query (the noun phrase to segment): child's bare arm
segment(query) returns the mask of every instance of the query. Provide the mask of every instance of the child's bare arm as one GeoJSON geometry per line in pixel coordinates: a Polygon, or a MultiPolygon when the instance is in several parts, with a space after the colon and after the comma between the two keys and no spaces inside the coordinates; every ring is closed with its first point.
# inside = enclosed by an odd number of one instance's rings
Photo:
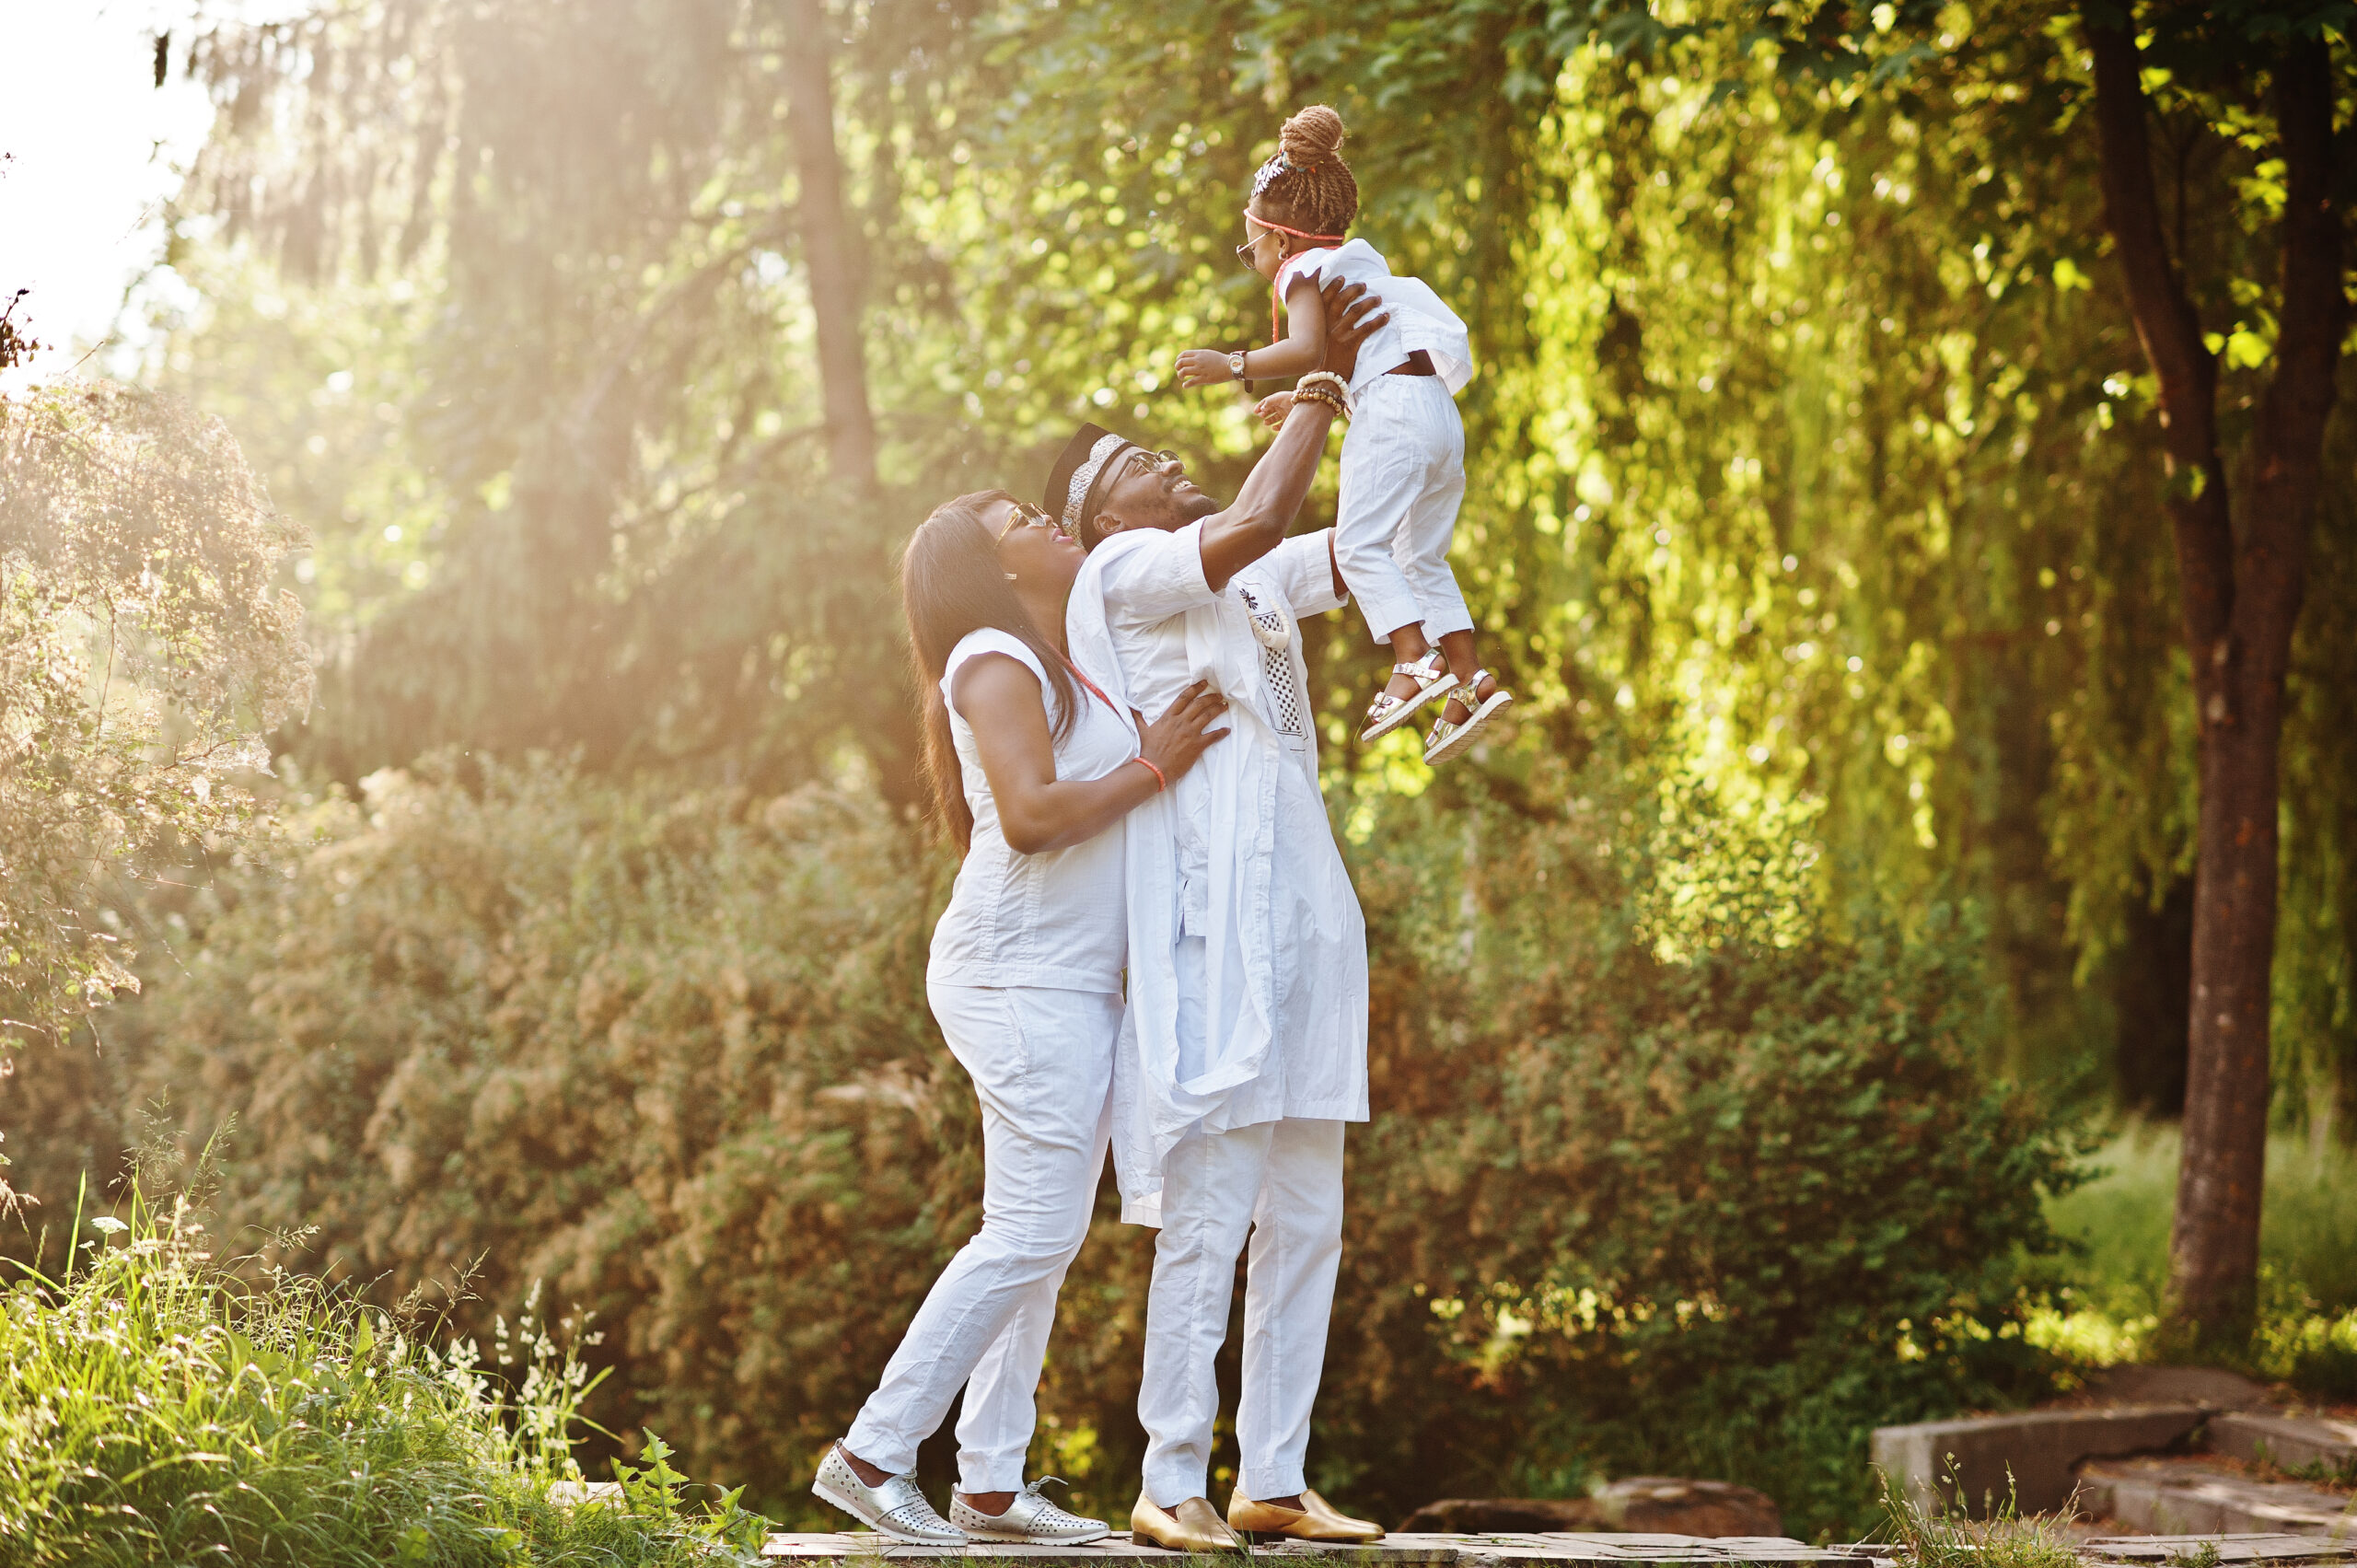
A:
{"type": "MultiPolygon", "coordinates": [[[[1247,379],[1291,379],[1319,366],[1324,354],[1326,332],[1322,299],[1317,282],[1296,275],[1287,287],[1288,336],[1275,346],[1248,351],[1247,379]]],[[[1178,356],[1176,377],[1182,387],[1214,386],[1234,379],[1227,354],[1213,349],[1189,349],[1178,356]]]]}

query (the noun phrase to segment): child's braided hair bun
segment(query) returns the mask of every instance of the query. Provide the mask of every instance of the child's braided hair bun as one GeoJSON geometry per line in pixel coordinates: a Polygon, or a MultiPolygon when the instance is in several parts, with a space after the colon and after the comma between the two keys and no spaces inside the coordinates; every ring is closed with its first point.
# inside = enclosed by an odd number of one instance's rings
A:
{"type": "Polygon", "coordinates": [[[1329,105],[1313,105],[1287,119],[1281,131],[1278,154],[1262,166],[1255,181],[1253,196],[1270,218],[1312,234],[1339,237],[1345,233],[1357,214],[1358,195],[1354,178],[1338,152],[1346,136],[1341,117],[1329,105]]]}
{"type": "Polygon", "coordinates": [[[1338,160],[1339,150],[1345,138],[1345,129],[1339,113],[1327,105],[1312,105],[1286,120],[1280,134],[1280,149],[1294,163],[1313,167],[1325,160],[1338,160]]]}

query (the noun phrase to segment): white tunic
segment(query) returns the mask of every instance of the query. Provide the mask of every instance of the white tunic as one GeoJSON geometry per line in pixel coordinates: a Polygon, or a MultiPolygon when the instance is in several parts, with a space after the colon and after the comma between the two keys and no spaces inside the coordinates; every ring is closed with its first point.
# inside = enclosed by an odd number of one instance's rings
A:
{"type": "MultiPolygon", "coordinates": [[[[951,652],[941,682],[965,796],[974,819],[971,839],[949,902],[934,933],[927,974],[931,983],[986,987],[1032,987],[1118,993],[1126,949],[1123,824],[1118,823],[1080,844],[1036,854],[1018,854],[1006,843],[970,725],[950,694],[962,664],[982,654],[1002,654],[1018,660],[1037,677],[1052,727],[1057,699],[1039,658],[1023,641],[1001,630],[982,629],[969,634],[951,652]]],[[[1117,708],[1075,681],[1082,712],[1053,753],[1057,778],[1085,782],[1104,776],[1138,753],[1137,735],[1125,708],[1117,708]]]]}
{"type": "Polygon", "coordinates": [[[1394,277],[1385,258],[1364,239],[1352,239],[1338,248],[1318,248],[1289,257],[1273,282],[1280,297],[1296,275],[1317,282],[1329,277],[1361,285],[1382,300],[1391,319],[1360,345],[1351,389],[1353,398],[1419,349],[1428,354],[1435,372],[1452,395],[1463,390],[1473,371],[1468,327],[1426,283],[1414,277],[1394,277]]]}
{"type": "Polygon", "coordinates": [[[1116,1067],[1114,1154],[1128,1220],[1158,1224],[1164,1157],[1191,1128],[1220,1132],[1286,1118],[1366,1120],[1367,968],[1364,920],[1326,815],[1318,780],[1317,740],[1298,632],[1283,653],[1267,651],[1253,636],[1237,589],[1288,605],[1296,616],[1336,609],[1326,531],[1285,541],[1215,594],[1203,580],[1200,522],[1172,532],[1142,529],[1109,538],[1088,557],[1068,603],[1068,641],[1075,662],[1119,703],[1156,717],[1188,683],[1205,679],[1228,698],[1227,738],[1213,744],[1191,772],[1128,818],[1129,1007],[1116,1067]]]}

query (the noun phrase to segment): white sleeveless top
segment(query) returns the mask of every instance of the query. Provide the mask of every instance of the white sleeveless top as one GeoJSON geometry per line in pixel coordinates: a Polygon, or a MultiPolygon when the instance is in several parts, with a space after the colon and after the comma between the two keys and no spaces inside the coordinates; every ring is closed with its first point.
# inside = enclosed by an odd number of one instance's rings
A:
{"type": "Polygon", "coordinates": [[[1469,383],[1473,370],[1468,327],[1428,285],[1417,278],[1394,276],[1386,259],[1364,239],[1352,239],[1338,248],[1318,248],[1295,254],[1280,269],[1272,284],[1280,299],[1295,275],[1318,282],[1332,277],[1362,285],[1380,299],[1390,319],[1360,344],[1351,391],[1354,399],[1418,349],[1427,352],[1436,374],[1453,396],[1469,383]]]}
{"type": "MultiPolygon", "coordinates": [[[[970,724],[956,706],[952,686],[962,664],[981,654],[1003,654],[1022,662],[1038,679],[1052,731],[1058,701],[1039,657],[1019,638],[987,627],[969,634],[952,650],[940,683],[974,829],[947,908],[935,929],[927,981],[958,985],[1120,992],[1126,956],[1125,829],[1120,822],[1076,846],[1028,854],[1016,853],[1006,843],[970,724]]],[[[1139,752],[1139,738],[1129,716],[1074,680],[1081,712],[1053,753],[1057,779],[1086,782],[1107,775],[1139,752]]]]}

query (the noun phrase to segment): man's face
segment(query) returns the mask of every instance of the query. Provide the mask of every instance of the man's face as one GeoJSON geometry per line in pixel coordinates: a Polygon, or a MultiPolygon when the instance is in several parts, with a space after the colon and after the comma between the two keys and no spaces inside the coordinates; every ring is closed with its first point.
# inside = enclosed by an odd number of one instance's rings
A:
{"type": "Polygon", "coordinates": [[[1188,476],[1179,459],[1132,447],[1116,458],[1112,474],[1102,482],[1105,495],[1097,510],[1097,529],[1103,536],[1144,527],[1169,532],[1221,510],[1221,504],[1202,492],[1188,476]]]}

